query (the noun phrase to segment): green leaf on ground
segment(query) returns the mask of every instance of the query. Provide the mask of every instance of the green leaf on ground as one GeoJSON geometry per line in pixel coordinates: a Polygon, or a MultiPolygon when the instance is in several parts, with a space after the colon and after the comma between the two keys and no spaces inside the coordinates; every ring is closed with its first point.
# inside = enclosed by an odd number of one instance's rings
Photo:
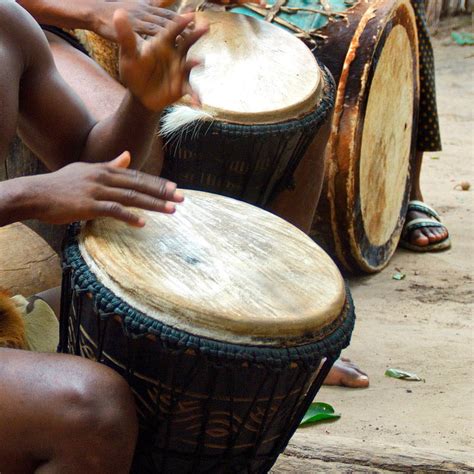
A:
{"type": "Polygon", "coordinates": [[[403,280],[406,276],[406,274],[399,272],[396,273],[392,275],[392,279],[397,280],[403,280]]]}
{"type": "Polygon", "coordinates": [[[425,381],[422,379],[417,375],[403,370],[391,368],[390,368],[386,370],[385,375],[389,377],[405,380],[410,381],[425,381]]]}
{"type": "Polygon", "coordinates": [[[431,159],[434,160],[439,160],[440,159],[439,156],[432,156],[431,159]]]}
{"type": "Polygon", "coordinates": [[[452,32],[451,35],[452,38],[457,44],[462,46],[467,45],[474,45],[474,37],[473,33],[467,32],[452,32]]]}
{"type": "Polygon", "coordinates": [[[300,426],[303,425],[310,424],[326,420],[337,419],[341,416],[339,413],[335,413],[334,408],[330,405],[326,403],[318,402],[313,402],[308,409],[301,422],[300,421],[300,426]]]}

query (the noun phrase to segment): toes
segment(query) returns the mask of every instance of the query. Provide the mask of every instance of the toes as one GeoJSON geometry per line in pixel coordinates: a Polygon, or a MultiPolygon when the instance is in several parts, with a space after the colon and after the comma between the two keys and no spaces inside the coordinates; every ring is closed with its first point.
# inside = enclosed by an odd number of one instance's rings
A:
{"type": "Polygon", "coordinates": [[[342,378],[341,381],[341,385],[350,388],[365,388],[369,387],[369,379],[367,375],[363,375],[359,374],[356,376],[347,376],[342,378]]]}
{"type": "Polygon", "coordinates": [[[361,375],[367,376],[367,374],[348,358],[346,357],[341,357],[334,363],[333,367],[335,367],[341,370],[344,370],[345,368],[356,371],[357,372],[361,375]]]}
{"type": "Polygon", "coordinates": [[[430,241],[430,243],[436,243],[441,241],[447,238],[448,234],[447,229],[443,227],[435,227],[431,228],[428,228],[429,232],[428,236],[430,241]]]}
{"type": "Polygon", "coordinates": [[[353,388],[365,388],[369,386],[369,379],[366,373],[364,372],[347,358],[341,358],[334,364],[325,381],[325,385],[332,385],[343,386],[353,388]]]}
{"type": "Polygon", "coordinates": [[[426,235],[427,230],[425,229],[421,230],[417,229],[412,232],[411,239],[410,239],[412,244],[420,246],[425,246],[429,245],[430,241],[429,237],[430,236],[426,235]]]}

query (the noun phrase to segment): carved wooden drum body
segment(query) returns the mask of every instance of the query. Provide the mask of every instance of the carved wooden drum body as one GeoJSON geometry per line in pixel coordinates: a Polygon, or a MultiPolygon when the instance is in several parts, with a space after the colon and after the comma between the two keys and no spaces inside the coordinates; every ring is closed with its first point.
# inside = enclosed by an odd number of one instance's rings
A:
{"type": "MultiPolygon", "coordinates": [[[[331,135],[326,151],[326,172],[325,183],[311,234],[347,269],[354,272],[375,272],[385,267],[397,246],[404,222],[410,188],[410,163],[414,155],[418,107],[418,45],[414,12],[408,0],[393,0],[359,1],[349,8],[337,0],[326,2],[299,0],[288,0],[272,19],[278,24],[293,31],[312,47],[319,60],[331,71],[337,83],[337,89],[331,135]]],[[[235,9],[261,18],[269,12],[258,7],[251,6],[235,9]]]]}
{"type": "Polygon", "coordinates": [[[61,350],[102,362],[127,377],[135,397],[140,423],[140,433],[135,462],[135,472],[267,472],[287,443],[334,361],[349,341],[354,321],[352,304],[340,273],[329,257],[305,234],[273,215],[244,203],[220,196],[190,191],[173,216],[144,212],[148,224],[142,229],[134,229],[111,219],[100,219],[72,229],[65,250],[65,271],[61,320],[61,350]]]}

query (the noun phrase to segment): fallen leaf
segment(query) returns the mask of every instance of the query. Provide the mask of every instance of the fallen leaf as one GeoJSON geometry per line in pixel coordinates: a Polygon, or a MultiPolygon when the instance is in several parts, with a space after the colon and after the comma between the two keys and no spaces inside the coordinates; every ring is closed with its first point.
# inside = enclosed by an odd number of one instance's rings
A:
{"type": "Polygon", "coordinates": [[[434,160],[439,160],[440,159],[439,156],[432,156],[431,159],[434,160]]]}
{"type": "Polygon", "coordinates": [[[418,375],[403,370],[391,368],[390,368],[386,370],[385,375],[389,377],[405,380],[410,381],[424,381],[424,379],[421,379],[418,375]]]}
{"type": "Polygon", "coordinates": [[[335,413],[334,408],[330,405],[326,403],[318,402],[313,402],[306,412],[301,422],[300,421],[300,426],[303,425],[310,424],[318,422],[325,420],[337,419],[341,416],[339,413],[335,413]]]}
{"type": "Polygon", "coordinates": [[[452,38],[457,44],[462,46],[467,45],[474,45],[474,37],[473,33],[467,32],[452,32],[451,35],[452,38]]]}
{"type": "Polygon", "coordinates": [[[392,279],[397,280],[403,280],[406,276],[406,274],[399,272],[396,273],[392,275],[392,279]]]}

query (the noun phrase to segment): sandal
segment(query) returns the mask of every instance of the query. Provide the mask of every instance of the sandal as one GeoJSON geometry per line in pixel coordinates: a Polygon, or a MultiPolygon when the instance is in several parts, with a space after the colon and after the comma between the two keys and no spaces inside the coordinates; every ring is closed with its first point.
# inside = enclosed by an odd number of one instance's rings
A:
{"type": "Polygon", "coordinates": [[[440,251],[449,249],[451,246],[449,235],[441,241],[424,246],[412,244],[409,239],[411,232],[418,229],[428,227],[435,227],[448,229],[441,222],[439,214],[432,208],[423,202],[416,200],[408,202],[407,214],[413,211],[417,211],[425,214],[431,217],[426,218],[417,218],[405,223],[399,245],[410,250],[417,252],[421,252],[440,251]]]}

